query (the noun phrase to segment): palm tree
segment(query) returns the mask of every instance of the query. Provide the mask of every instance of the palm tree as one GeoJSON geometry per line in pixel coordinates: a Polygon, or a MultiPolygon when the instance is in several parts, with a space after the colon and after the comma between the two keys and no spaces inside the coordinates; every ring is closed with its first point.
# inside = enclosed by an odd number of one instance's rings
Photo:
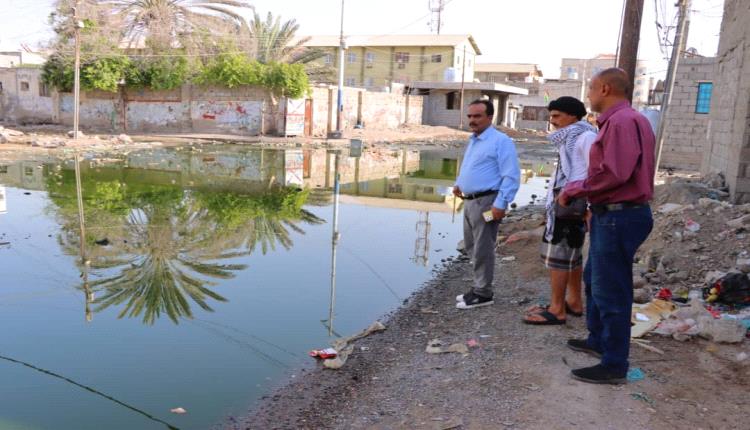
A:
{"type": "Polygon", "coordinates": [[[242,16],[232,8],[253,8],[246,0],[99,0],[100,4],[109,6],[111,13],[125,18],[125,26],[123,31],[127,47],[133,49],[143,49],[147,43],[151,46],[162,48],[172,48],[178,41],[184,46],[187,38],[192,43],[194,38],[219,27],[224,27],[227,21],[234,24],[238,29],[243,20],[242,16]]]}
{"type": "Polygon", "coordinates": [[[296,34],[300,26],[294,19],[282,23],[280,16],[275,17],[269,12],[264,21],[258,13],[254,11],[254,17],[248,24],[249,39],[250,45],[247,49],[260,63],[276,63],[305,64],[308,74],[315,80],[333,75],[333,68],[316,65],[313,61],[326,55],[323,50],[310,48],[304,45],[311,39],[309,37],[299,38],[296,34]]]}

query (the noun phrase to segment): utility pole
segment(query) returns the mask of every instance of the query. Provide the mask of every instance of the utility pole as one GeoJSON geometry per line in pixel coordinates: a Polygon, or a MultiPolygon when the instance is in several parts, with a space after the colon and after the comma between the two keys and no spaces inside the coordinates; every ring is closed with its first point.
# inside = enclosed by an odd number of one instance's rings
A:
{"type": "Polygon", "coordinates": [[[631,84],[629,90],[628,99],[632,101],[640,35],[642,18],[644,7],[644,0],[626,0],[625,14],[622,23],[620,46],[618,51],[617,66],[627,72],[631,84]]]}
{"type": "Polygon", "coordinates": [[[328,137],[339,139],[342,137],[343,133],[342,129],[343,125],[343,97],[344,75],[345,58],[346,44],[344,36],[344,6],[345,0],[341,0],[341,13],[340,34],[339,65],[338,88],[337,108],[336,131],[328,137]]]}
{"type": "Polygon", "coordinates": [[[658,171],[661,160],[666,120],[667,114],[671,105],[677,71],[679,66],[679,62],[682,57],[687,41],[689,21],[690,0],[679,0],[679,18],[669,65],[661,107],[659,120],[656,137],[657,146],[656,153],[656,163],[655,176],[658,171]]]}
{"type": "Polygon", "coordinates": [[[580,101],[584,103],[585,105],[586,101],[585,102],[586,89],[587,85],[586,84],[586,71],[588,63],[588,60],[583,59],[583,64],[581,76],[581,84],[580,101]]]}
{"type": "Polygon", "coordinates": [[[443,24],[442,21],[442,13],[445,7],[445,0],[429,0],[428,5],[431,15],[430,27],[432,31],[439,35],[443,24]]]}
{"type": "Polygon", "coordinates": [[[75,141],[78,137],[79,129],[79,120],[80,88],[80,30],[83,26],[83,22],[79,22],[78,13],[79,0],[76,0],[73,10],[73,17],[75,45],[74,76],[74,107],[73,130],[73,138],[75,141]]]}
{"type": "Polygon", "coordinates": [[[465,44],[463,49],[462,66],[462,72],[460,92],[460,129],[464,129],[464,93],[465,75],[466,53],[466,47],[465,44]]]}

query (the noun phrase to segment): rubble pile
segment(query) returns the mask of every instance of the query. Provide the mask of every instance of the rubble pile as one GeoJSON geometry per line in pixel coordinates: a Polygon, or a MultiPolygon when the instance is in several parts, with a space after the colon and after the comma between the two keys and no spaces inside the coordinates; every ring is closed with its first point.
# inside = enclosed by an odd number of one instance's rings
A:
{"type": "Polygon", "coordinates": [[[679,340],[685,340],[693,334],[720,342],[736,342],[744,340],[750,320],[750,218],[750,204],[734,205],[726,200],[729,196],[721,178],[715,177],[699,182],[683,180],[657,187],[654,203],[654,228],[648,240],[642,245],[634,267],[634,301],[641,304],[657,301],[670,301],[685,307],[664,320],[654,332],[658,334],[672,335],[679,340]]]}
{"type": "Polygon", "coordinates": [[[686,298],[690,289],[700,289],[717,280],[730,271],[750,272],[750,205],[733,205],[724,200],[729,196],[721,187],[715,188],[706,183],[681,182],[657,187],[654,209],[654,228],[649,238],[640,249],[635,272],[636,302],[643,303],[650,301],[661,288],[668,287],[674,296],[686,298]]]}

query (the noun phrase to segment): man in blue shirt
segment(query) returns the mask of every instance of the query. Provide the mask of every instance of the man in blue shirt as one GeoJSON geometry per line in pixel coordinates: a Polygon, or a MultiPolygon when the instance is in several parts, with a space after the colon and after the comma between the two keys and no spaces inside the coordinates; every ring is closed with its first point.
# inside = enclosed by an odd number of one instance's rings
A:
{"type": "Polygon", "coordinates": [[[464,200],[464,241],[466,253],[473,260],[474,286],[468,293],[457,296],[457,309],[469,309],[493,304],[493,283],[495,260],[495,250],[499,225],[509,205],[514,199],[520,185],[520,170],[514,142],[506,135],[497,130],[493,125],[494,107],[492,103],[486,100],[476,100],[469,105],[468,113],[469,125],[473,133],[463,159],[458,179],[453,191],[455,196],[464,200]]]}

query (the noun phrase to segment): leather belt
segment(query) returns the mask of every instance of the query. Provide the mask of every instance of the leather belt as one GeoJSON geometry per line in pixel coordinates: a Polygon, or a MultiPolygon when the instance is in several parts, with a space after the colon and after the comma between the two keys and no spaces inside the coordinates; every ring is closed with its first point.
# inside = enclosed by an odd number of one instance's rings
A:
{"type": "Polygon", "coordinates": [[[468,194],[464,194],[461,198],[465,200],[473,200],[482,197],[498,193],[498,190],[486,190],[488,191],[477,192],[479,193],[468,194]]]}
{"type": "Polygon", "coordinates": [[[608,212],[619,211],[627,209],[634,209],[648,206],[646,203],[624,202],[619,203],[607,204],[591,204],[590,207],[592,212],[598,214],[602,214],[608,212]]]}

